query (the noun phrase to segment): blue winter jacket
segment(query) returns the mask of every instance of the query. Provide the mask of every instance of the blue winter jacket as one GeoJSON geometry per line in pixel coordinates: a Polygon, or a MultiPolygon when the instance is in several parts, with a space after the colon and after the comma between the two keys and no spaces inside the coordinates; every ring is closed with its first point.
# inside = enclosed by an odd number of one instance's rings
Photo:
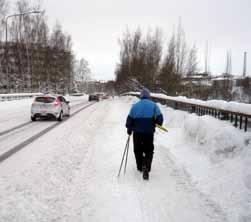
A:
{"type": "Polygon", "coordinates": [[[155,124],[157,124],[162,125],[163,121],[163,116],[158,106],[152,101],[148,99],[141,99],[140,101],[133,105],[127,118],[126,125],[127,128],[129,132],[133,132],[147,134],[153,134],[155,131],[155,124]]]}

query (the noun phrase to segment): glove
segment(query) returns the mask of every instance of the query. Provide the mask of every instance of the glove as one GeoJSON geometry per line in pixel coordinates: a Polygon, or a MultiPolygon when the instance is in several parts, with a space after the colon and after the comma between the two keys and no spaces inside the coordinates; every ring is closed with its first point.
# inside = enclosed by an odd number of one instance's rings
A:
{"type": "Polygon", "coordinates": [[[127,129],[127,134],[130,135],[132,134],[132,130],[131,129],[127,129]]]}

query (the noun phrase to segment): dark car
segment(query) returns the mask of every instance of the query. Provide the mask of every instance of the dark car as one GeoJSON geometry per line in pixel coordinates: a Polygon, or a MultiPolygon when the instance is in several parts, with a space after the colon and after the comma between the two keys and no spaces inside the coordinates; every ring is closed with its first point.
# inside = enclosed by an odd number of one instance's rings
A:
{"type": "Polygon", "coordinates": [[[99,95],[95,94],[90,94],[89,97],[89,99],[87,100],[92,101],[99,101],[99,95]]]}

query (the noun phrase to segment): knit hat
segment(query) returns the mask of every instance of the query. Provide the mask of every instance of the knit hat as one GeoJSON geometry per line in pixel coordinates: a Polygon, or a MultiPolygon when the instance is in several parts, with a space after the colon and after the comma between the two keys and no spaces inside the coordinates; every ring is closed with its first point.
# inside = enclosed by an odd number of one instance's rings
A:
{"type": "Polygon", "coordinates": [[[149,90],[145,88],[145,89],[142,90],[140,94],[140,98],[143,99],[149,99],[150,98],[150,94],[149,90]]]}

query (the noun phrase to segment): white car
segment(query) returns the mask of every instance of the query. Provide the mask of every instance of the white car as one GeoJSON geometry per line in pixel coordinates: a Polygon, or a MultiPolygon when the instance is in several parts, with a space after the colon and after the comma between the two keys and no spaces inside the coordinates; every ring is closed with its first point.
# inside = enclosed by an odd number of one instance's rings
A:
{"type": "Polygon", "coordinates": [[[35,98],[32,104],[31,109],[31,120],[36,122],[37,118],[50,117],[56,118],[60,122],[64,116],[69,116],[70,114],[70,108],[69,101],[68,101],[62,96],[46,95],[42,95],[44,96],[39,96],[35,98]]]}

